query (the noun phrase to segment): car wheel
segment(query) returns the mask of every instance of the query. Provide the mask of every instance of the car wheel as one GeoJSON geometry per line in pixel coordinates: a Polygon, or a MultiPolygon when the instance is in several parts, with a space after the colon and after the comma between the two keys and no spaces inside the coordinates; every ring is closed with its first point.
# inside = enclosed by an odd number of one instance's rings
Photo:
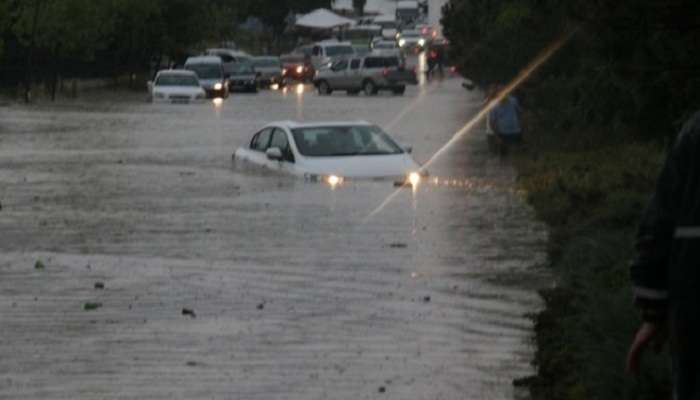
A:
{"type": "Polygon", "coordinates": [[[378,91],[378,89],[373,81],[369,80],[366,80],[363,86],[363,90],[365,94],[365,95],[369,96],[372,95],[376,95],[378,91]]]}
{"type": "Polygon", "coordinates": [[[332,93],[332,89],[327,81],[320,81],[318,84],[318,91],[320,95],[329,95],[332,93]]]}
{"type": "Polygon", "coordinates": [[[403,95],[405,92],[405,86],[402,86],[398,87],[392,89],[394,90],[392,90],[395,95],[403,95]]]}

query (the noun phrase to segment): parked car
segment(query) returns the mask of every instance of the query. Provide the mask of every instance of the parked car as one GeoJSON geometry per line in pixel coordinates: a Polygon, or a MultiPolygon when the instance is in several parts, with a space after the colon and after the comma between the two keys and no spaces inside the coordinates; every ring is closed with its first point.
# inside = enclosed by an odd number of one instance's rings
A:
{"type": "Polygon", "coordinates": [[[233,64],[229,80],[230,91],[234,91],[257,92],[258,88],[257,83],[257,76],[256,71],[252,63],[244,63],[242,62],[233,64]]]}
{"type": "Polygon", "coordinates": [[[282,80],[282,65],[279,57],[265,56],[255,57],[251,60],[256,73],[258,85],[267,87],[273,84],[279,84],[282,80]]]}
{"type": "Polygon", "coordinates": [[[390,178],[395,180],[416,182],[420,177],[421,168],[410,155],[412,148],[399,146],[390,136],[378,127],[367,122],[338,122],[300,123],[289,121],[270,123],[254,135],[248,145],[237,149],[234,154],[234,160],[261,166],[277,171],[314,180],[322,180],[335,185],[348,179],[377,178],[390,178]]]}
{"type": "Polygon", "coordinates": [[[228,82],[225,76],[222,62],[220,58],[215,56],[201,56],[197,57],[189,57],[184,64],[184,69],[192,71],[196,73],[200,83],[206,92],[208,98],[224,98],[228,97],[229,91],[228,82]]]}
{"type": "Polygon", "coordinates": [[[280,58],[282,65],[282,83],[285,84],[292,82],[305,82],[311,80],[313,77],[313,69],[310,63],[310,58],[306,58],[304,54],[296,53],[282,55],[280,58]]]}
{"type": "Polygon", "coordinates": [[[162,70],[157,73],[153,81],[148,82],[149,95],[152,102],[180,103],[203,102],[206,98],[206,93],[200,84],[196,74],[194,72],[186,70],[162,70]]]}
{"type": "Polygon", "coordinates": [[[221,48],[213,48],[205,50],[206,55],[214,56],[219,57],[222,61],[225,75],[230,75],[234,65],[238,63],[248,63],[252,62],[252,57],[248,54],[244,52],[236,50],[221,48]]]}
{"type": "Polygon", "coordinates": [[[401,48],[412,50],[415,49],[422,50],[426,46],[427,42],[425,38],[422,35],[420,31],[411,29],[406,29],[401,32],[399,36],[398,43],[401,48]]]}
{"type": "Polygon", "coordinates": [[[413,83],[410,79],[410,73],[407,74],[400,58],[395,55],[371,55],[363,57],[339,60],[333,63],[331,67],[316,72],[314,83],[320,95],[329,95],[335,90],[344,90],[349,94],[356,94],[363,90],[366,95],[375,95],[380,90],[391,90],[394,94],[403,95],[407,83],[413,83]]]}
{"type": "Polygon", "coordinates": [[[396,40],[379,40],[372,43],[372,50],[375,52],[398,53],[400,52],[400,48],[396,40]]]}
{"type": "Polygon", "coordinates": [[[352,43],[348,42],[341,42],[334,40],[329,40],[315,43],[312,49],[311,58],[311,64],[315,70],[317,70],[332,63],[335,59],[349,57],[355,54],[352,43]]]}

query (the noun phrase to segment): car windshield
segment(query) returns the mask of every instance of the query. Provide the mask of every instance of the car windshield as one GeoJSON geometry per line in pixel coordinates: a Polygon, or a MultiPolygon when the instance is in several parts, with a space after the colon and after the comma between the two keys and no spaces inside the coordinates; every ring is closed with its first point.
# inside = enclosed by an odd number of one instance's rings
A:
{"type": "Polygon", "coordinates": [[[350,55],[354,54],[354,49],[350,46],[330,46],[326,48],[326,55],[330,57],[338,56],[343,55],[350,55]]]}
{"type": "Polygon", "coordinates": [[[251,74],[255,73],[253,65],[248,63],[235,63],[231,68],[231,73],[234,74],[238,75],[247,74],[251,74]]]}
{"type": "Polygon", "coordinates": [[[256,67],[279,67],[281,62],[277,59],[255,59],[252,64],[256,67]]]}
{"type": "Polygon", "coordinates": [[[416,31],[405,31],[401,33],[402,38],[403,37],[419,37],[420,35],[420,33],[416,31]]]}
{"type": "Polygon", "coordinates": [[[200,85],[196,77],[191,75],[175,74],[164,74],[159,76],[155,83],[156,86],[192,86],[196,87],[200,85]]]}
{"type": "Polygon", "coordinates": [[[222,70],[220,65],[214,64],[188,64],[185,69],[195,72],[200,79],[222,79],[222,70]]]}
{"type": "Polygon", "coordinates": [[[299,152],[305,156],[316,157],[371,155],[386,155],[403,153],[402,149],[384,132],[377,126],[353,125],[355,126],[311,127],[293,129],[292,133],[299,152]]]}
{"type": "Polygon", "coordinates": [[[397,47],[395,43],[391,42],[380,42],[375,45],[375,48],[380,49],[394,49],[397,47]]]}
{"type": "Polygon", "coordinates": [[[304,56],[302,55],[289,55],[287,56],[281,57],[281,61],[285,63],[291,64],[294,63],[304,63],[304,56]]]}

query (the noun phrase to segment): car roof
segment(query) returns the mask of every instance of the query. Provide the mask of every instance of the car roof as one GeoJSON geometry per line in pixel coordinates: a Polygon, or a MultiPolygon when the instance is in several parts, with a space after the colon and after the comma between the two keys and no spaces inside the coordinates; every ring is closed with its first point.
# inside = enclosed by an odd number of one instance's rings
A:
{"type": "Polygon", "coordinates": [[[343,41],[343,42],[335,40],[326,40],[318,42],[317,41],[316,45],[323,46],[335,45],[339,45],[352,46],[352,43],[347,41],[343,41]]]}
{"type": "Polygon", "coordinates": [[[241,56],[250,57],[250,55],[242,51],[223,48],[211,48],[206,50],[207,53],[226,53],[235,56],[241,56]]]}
{"type": "Polygon", "coordinates": [[[196,73],[192,71],[188,70],[180,69],[169,69],[165,70],[162,70],[158,71],[157,75],[166,75],[164,74],[171,75],[178,75],[195,76],[196,78],[196,73]]]}
{"type": "Polygon", "coordinates": [[[217,64],[222,62],[220,58],[216,56],[194,56],[196,57],[191,57],[187,58],[185,64],[206,63],[217,63],[217,64]]]}
{"type": "Polygon", "coordinates": [[[370,122],[359,120],[361,121],[331,121],[309,122],[303,122],[288,120],[283,120],[269,123],[264,127],[269,127],[273,126],[278,127],[285,127],[291,129],[321,127],[360,126],[371,126],[370,122]]]}
{"type": "Polygon", "coordinates": [[[273,56],[255,56],[251,58],[254,60],[279,60],[280,58],[281,57],[273,56]]]}

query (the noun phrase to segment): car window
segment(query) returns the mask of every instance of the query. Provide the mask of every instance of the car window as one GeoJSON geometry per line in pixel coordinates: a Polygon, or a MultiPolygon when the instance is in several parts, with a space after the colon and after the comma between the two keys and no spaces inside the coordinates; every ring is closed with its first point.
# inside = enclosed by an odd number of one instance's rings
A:
{"type": "Polygon", "coordinates": [[[383,63],[381,58],[375,57],[366,57],[364,63],[364,68],[379,68],[383,67],[383,63]]]}
{"type": "Polygon", "coordinates": [[[188,75],[168,74],[159,75],[155,83],[155,86],[199,86],[199,82],[195,76],[188,75]]]}
{"type": "Polygon", "coordinates": [[[347,69],[348,65],[348,61],[346,60],[341,60],[337,62],[332,66],[332,70],[338,72],[347,69]]]}
{"type": "Polygon", "coordinates": [[[401,154],[403,151],[389,136],[376,126],[360,126],[353,126],[310,127],[293,129],[292,132],[298,151],[303,155],[311,157],[348,156],[359,156],[401,154]]]}
{"type": "Polygon", "coordinates": [[[251,142],[250,148],[257,151],[264,151],[268,148],[268,144],[270,141],[270,137],[272,132],[272,128],[266,128],[254,136],[251,142]]]}
{"type": "Polygon", "coordinates": [[[359,68],[360,66],[360,61],[362,61],[358,59],[354,59],[351,61],[350,68],[354,70],[355,70],[359,68]]]}
{"type": "Polygon", "coordinates": [[[223,72],[222,68],[220,64],[209,64],[204,63],[200,64],[186,64],[185,69],[192,71],[196,73],[199,79],[219,79],[223,76],[223,72]]]}
{"type": "Polygon", "coordinates": [[[334,57],[344,55],[350,55],[354,54],[354,50],[352,46],[328,46],[326,49],[326,55],[329,57],[334,57]]]}
{"type": "Polygon", "coordinates": [[[290,148],[286,133],[282,129],[276,128],[273,133],[269,148],[278,147],[282,152],[284,160],[294,162],[294,158],[290,148]]]}
{"type": "Polygon", "coordinates": [[[320,55],[321,51],[321,48],[319,46],[315,46],[312,51],[312,53],[315,57],[316,56],[320,55]]]}
{"type": "Polygon", "coordinates": [[[223,62],[228,63],[234,62],[235,60],[233,56],[226,54],[219,54],[219,56],[223,62]]]}

